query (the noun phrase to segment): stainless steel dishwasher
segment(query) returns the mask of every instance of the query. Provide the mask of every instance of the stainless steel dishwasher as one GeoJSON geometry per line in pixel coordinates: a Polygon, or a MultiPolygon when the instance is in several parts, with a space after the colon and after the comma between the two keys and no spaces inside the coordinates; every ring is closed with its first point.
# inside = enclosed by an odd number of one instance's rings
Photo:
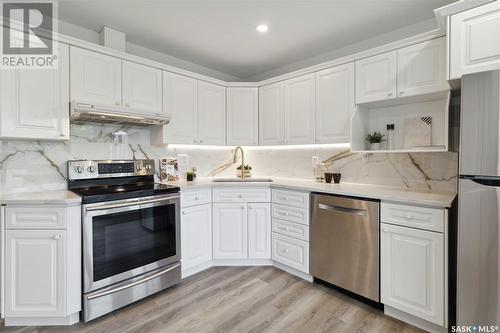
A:
{"type": "Polygon", "coordinates": [[[311,223],[310,252],[310,272],[312,276],[377,302],[379,302],[379,201],[369,199],[344,197],[331,195],[312,194],[311,199],[312,216],[311,223]]]}

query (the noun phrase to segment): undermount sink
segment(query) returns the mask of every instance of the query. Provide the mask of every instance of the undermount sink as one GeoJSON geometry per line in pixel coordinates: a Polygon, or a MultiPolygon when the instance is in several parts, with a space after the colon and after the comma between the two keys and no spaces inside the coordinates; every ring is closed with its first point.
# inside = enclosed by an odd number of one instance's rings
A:
{"type": "Polygon", "coordinates": [[[211,181],[213,182],[272,182],[273,180],[269,178],[243,178],[245,179],[237,178],[216,178],[211,181]]]}

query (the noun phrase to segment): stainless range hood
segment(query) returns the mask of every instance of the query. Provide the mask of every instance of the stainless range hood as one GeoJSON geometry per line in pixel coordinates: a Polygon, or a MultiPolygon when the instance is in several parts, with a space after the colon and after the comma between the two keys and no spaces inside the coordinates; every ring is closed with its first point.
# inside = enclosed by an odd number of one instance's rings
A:
{"type": "Polygon", "coordinates": [[[161,113],[143,113],[127,107],[118,107],[88,103],[89,102],[72,101],[70,111],[71,120],[79,122],[115,123],[148,126],[153,125],[164,125],[169,123],[169,117],[161,113]]]}

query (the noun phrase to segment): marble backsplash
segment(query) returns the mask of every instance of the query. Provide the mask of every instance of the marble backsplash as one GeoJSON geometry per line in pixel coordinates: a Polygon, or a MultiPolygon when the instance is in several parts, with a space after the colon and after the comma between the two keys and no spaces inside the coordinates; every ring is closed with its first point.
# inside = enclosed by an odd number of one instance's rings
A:
{"type": "MultiPolygon", "coordinates": [[[[209,175],[220,166],[232,160],[232,147],[205,148],[173,146],[150,146],[150,131],[146,128],[98,124],[80,125],[72,124],[71,129],[71,140],[66,142],[18,141],[0,140],[0,193],[58,189],[66,189],[67,175],[66,161],[74,159],[135,159],[149,158],[157,160],[162,157],[174,157],[178,154],[188,154],[188,166],[195,166],[199,177],[204,177],[209,175]],[[112,133],[123,129],[128,135],[128,144],[117,144],[113,142],[112,133]]],[[[329,170],[342,173],[342,182],[349,182],[393,186],[416,191],[455,192],[457,187],[458,157],[456,153],[449,153],[375,154],[355,154],[334,162],[329,170]]],[[[347,148],[337,146],[306,146],[298,148],[262,148],[254,147],[245,149],[245,162],[252,165],[254,175],[305,178],[312,178],[311,157],[316,155],[323,161],[347,148]]],[[[217,174],[217,176],[234,176],[236,164],[217,174]]]]}

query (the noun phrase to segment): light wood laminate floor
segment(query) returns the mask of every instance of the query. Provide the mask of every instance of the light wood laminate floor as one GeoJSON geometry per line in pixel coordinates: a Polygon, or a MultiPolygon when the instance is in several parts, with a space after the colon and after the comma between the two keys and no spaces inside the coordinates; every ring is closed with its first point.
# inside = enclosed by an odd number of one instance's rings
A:
{"type": "Polygon", "coordinates": [[[184,280],[181,284],[86,324],[81,323],[70,327],[0,327],[1,332],[25,333],[38,332],[92,333],[101,332],[131,333],[146,332],[292,332],[403,332],[408,333],[422,331],[386,316],[382,312],[320,284],[309,283],[273,267],[220,267],[209,269],[184,280]]]}

